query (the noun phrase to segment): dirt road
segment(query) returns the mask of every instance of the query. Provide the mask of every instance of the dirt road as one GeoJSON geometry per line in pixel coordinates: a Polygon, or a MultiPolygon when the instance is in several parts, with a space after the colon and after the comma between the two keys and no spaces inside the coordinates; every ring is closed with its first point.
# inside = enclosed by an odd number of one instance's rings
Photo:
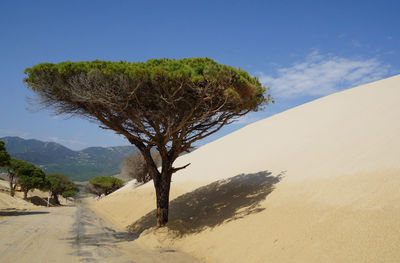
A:
{"type": "Polygon", "coordinates": [[[117,230],[113,225],[99,218],[91,211],[85,208],[81,203],[74,207],[60,207],[28,212],[14,212],[0,211],[1,216],[7,216],[7,219],[0,221],[0,262],[4,263],[47,262],[118,262],[126,263],[169,262],[177,263],[184,262],[200,262],[187,255],[177,251],[172,250],[156,251],[143,249],[133,242],[136,238],[133,234],[117,230]]]}

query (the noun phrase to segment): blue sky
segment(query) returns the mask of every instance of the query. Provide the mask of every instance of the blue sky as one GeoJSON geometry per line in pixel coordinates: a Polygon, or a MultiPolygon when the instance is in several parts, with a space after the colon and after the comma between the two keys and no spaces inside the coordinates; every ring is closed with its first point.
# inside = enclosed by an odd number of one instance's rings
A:
{"type": "Polygon", "coordinates": [[[395,75],[400,73],[400,3],[396,1],[213,1],[104,1],[97,0],[75,1],[0,1],[0,136],[17,136],[57,142],[76,150],[91,146],[112,146],[129,144],[124,138],[85,120],[53,116],[50,111],[30,112],[26,98],[33,96],[22,82],[24,69],[41,62],[82,61],[98,59],[107,60],[145,61],[152,58],[163,58],[210,57],[223,64],[243,68],[253,75],[257,75],[265,86],[271,86],[271,92],[276,100],[276,104],[266,107],[264,111],[251,114],[201,142],[206,143],[255,121],[326,95],[361,84],[395,75]]]}

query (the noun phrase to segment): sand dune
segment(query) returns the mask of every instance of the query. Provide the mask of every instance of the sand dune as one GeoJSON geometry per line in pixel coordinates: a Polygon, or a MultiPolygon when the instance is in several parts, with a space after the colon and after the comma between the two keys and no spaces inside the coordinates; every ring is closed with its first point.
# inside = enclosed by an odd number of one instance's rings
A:
{"type": "Polygon", "coordinates": [[[20,192],[16,192],[15,197],[11,197],[9,193],[9,185],[8,181],[6,181],[0,180],[0,221],[6,218],[6,217],[22,211],[29,211],[37,209],[37,207],[33,204],[26,201],[22,199],[24,194],[20,192]]]}
{"type": "Polygon", "coordinates": [[[400,262],[400,103],[400,75],[327,96],[255,123],[224,137],[180,158],[175,166],[191,163],[189,167],[174,175],[171,196],[171,221],[168,228],[154,229],[153,211],[155,204],[153,185],[149,184],[136,188],[129,185],[99,202],[94,206],[97,212],[117,223],[141,234],[138,242],[151,247],[177,247],[195,256],[205,262],[400,262]]]}

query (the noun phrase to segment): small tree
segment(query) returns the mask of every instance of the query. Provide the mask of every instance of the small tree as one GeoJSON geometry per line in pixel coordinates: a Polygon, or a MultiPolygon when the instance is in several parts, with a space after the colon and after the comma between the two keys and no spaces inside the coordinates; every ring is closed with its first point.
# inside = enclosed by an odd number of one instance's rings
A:
{"type": "Polygon", "coordinates": [[[98,177],[93,178],[88,182],[93,186],[90,188],[88,188],[89,190],[94,189],[94,190],[90,192],[96,194],[99,196],[103,194],[107,195],[118,189],[123,186],[123,181],[119,179],[114,177],[104,176],[100,176],[98,177]]]}
{"type": "Polygon", "coordinates": [[[208,58],[192,58],[179,60],[161,59],[148,60],[144,63],[110,62],[103,61],[81,62],[44,63],[25,70],[26,77],[24,81],[38,96],[37,104],[54,109],[56,114],[68,114],[81,116],[100,123],[101,127],[113,130],[124,136],[139,149],[146,161],[156,191],[157,209],[157,226],[164,226],[168,220],[169,194],[172,174],[188,166],[174,167],[173,164],[180,154],[191,149],[193,143],[218,131],[224,126],[252,111],[257,111],[263,103],[271,102],[270,95],[265,96],[266,89],[261,84],[256,77],[251,77],[246,71],[219,64],[208,58]],[[151,155],[153,147],[157,149],[162,159],[162,166],[159,171],[151,155]]]}
{"type": "Polygon", "coordinates": [[[27,194],[30,190],[43,188],[45,184],[45,175],[43,171],[39,168],[32,164],[21,160],[13,159],[11,162],[13,166],[13,172],[17,177],[18,183],[21,187],[24,194],[24,199],[27,200],[27,194]]]}
{"type": "MultiPolygon", "coordinates": [[[[7,174],[9,178],[10,191],[10,195],[13,196],[15,195],[15,190],[18,183],[22,187],[21,183],[25,184],[27,188],[31,189],[41,187],[43,182],[41,183],[37,183],[41,180],[42,174],[41,170],[32,164],[22,160],[11,158],[8,165],[6,168],[7,170],[7,174]],[[34,178],[29,178],[32,176],[34,178]]],[[[29,190],[24,191],[26,199],[27,193],[29,190]]]]}
{"type": "Polygon", "coordinates": [[[73,197],[77,196],[78,192],[79,194],[79,189],[77,188],[69,190],[63,192],[62,195],[65,199],[66,201],[66,203],[69,197],[73,197]]]}
{"type": "MultiPolygon", "coordinates": [[[[9,170],[10,164],[11,159],[9,154],[6,150],[6,149],[5,145],[3,141],[0,141],[0,169],[4,169],[9,170]]],[[[9,172],[8,174],[10,185],[10,192],[11,196],[14,196],[15,190],[15,188],[13,189],[14,184],[13,179],[15,178],[11,178],[9,172]]]]}
{"type": "Polygon", "coordinates": [[[74,191],[78,192],[77,187],[74,182],[71,181],[68,176],[61,174],[48,174],[47,176],[46,174],[47,186],[43,189],[51,192],[51,196],[54,200],[57,205],[60,205],[59,196],[59,195],[63,195],[65,192],[74,191]]]}
{"type": "Polygon", "coordinates": [[[16,173],[19,166],[23,165],[24,161],[17,159],[11,158],[7,167],[7,175],[9,179],[10,195],[13,196],[15,195],[15,191],[17,184],[17,178],[16,173]]]}
{"type": "MultiPolygon", "coordinates": [[[[140,152],[138,152],[124,159],[122,163],[121,164],[121,174],[130,178],[136,179],[138,183],[145,183],[151,180],[152,179],[149,170],[149,168],[143,156],[140,152]]],[[[159,154],[155,152],[152,152],[151,156],[157,166],[161,166],[161,158],[159,154]]]]}
{"type": "Polygon", "coordinates": [[[9,166],[10,159],[11,159],[9,154],[6,150],[6,149],[5,145],[3,141],[0,141],[0,168],[4,168],[3,169],[9,166]]]}
{"type": "Polygon", "coordinates": [[[95,186],[90,183],[87,183],[84,187],[84,192],[87,193],[93,194],[99,197],[103,194],[103,190],[100,188],[95,187],[95,186]]]}

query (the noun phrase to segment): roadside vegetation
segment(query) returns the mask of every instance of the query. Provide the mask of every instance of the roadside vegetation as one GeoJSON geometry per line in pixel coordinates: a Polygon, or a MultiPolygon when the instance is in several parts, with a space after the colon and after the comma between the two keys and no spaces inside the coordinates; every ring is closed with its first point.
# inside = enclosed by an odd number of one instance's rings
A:
{"type": "Polygon", "coordinates": [[[10,192],[10,196],[15,196],[16,189],[19,188],[24,192],[24,200],[28,200],[28,192],[37,189],[43,191],[51,191],[51,196],[54,200],[55,204],[59,205],[59,194],[66,198],[76,196],[79,191],[76,185],[66,175],[58,174],[50,174],[46,175],[40,168],[31,163],[19,159],[11,158],[7,152],[3,141],[0,141],[0,169],[6,171],[8,177],[10,192]]]}
{"type": "Polygon", "coordinates": [[[39,189],[41,190],[45,188],[48,183],[45,177],[45,173],[41,169],[30,163],[20,160],[12,159],[14,174],[17,176],[17,180],[16,184],[20,185],[22,190],[24,194],[24,200],[27,200],[28,192],[35,189],[39,189]]]}
{"type": "Polygon", "coordinates": [[[51,192],[51,196],[56,204],[59,205],[60,203],[59,199],[59,195],[62,195],[64,197],[72,197],[77,195],[79,191],[77,187],[74,182],[71,181],[68,177],[68,176],[61,174],[50,174],[46,175],[46,185],[41,189],[51,192]]]}
{"type": "Polygon", "coordinates": [[[100,176],[98,177],[92,178],[89,182],[85,187],[85,191],[88,193],[94,194],[98,196],[99,198],[102,194],[107,195],[113,192],[123,186],[124,182],[118,178],[105,176],[100,176]]]}

